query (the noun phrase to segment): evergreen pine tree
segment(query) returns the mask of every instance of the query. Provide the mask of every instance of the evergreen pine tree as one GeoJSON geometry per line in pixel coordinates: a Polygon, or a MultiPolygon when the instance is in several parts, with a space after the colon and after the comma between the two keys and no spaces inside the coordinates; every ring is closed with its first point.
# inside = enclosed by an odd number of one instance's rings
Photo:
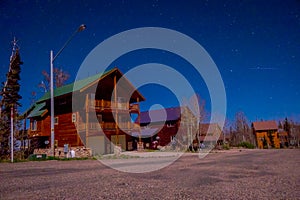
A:
{"type": "Polygon", "coordinates": [[[288,134],[289,136],[290,134],[290,123],[287,118],[285,118],[284,125],[283,129],[284,127],[284,129],[288,134]]]}
{"type": "Polygon", "coordinates": [[[1,97],[0,107],[0,155],[1,159],[9,157],[9,140],[10,136],[11,118],[11,109],[13,109],[13,113],[15,124],[18,117],[18,111],[17,107],[20,106],[19,100],[22,98],[19,94],[20,86],[19,82],[21,69],[20,66],[22,63],[19,52],[19,50],[16,45],[16,41],[14,39],[14,43],[13,52],[10,61],[9,71],[6,76],[6,82],[2,84],[2,88],[0,93],[1,97]]]}

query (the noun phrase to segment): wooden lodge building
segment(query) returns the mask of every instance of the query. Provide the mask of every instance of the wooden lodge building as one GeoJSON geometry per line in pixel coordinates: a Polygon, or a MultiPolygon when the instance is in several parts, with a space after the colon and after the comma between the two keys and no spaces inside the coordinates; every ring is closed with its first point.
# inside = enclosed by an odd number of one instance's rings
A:
{"type": "Polygon", "coordinates": [[[256,141],[256,146],[261,149],[266,148],[280,148],[280,139],[278,133],[278,126],[276,122],[277,121],[258,121],[252,123],[253,134],[255,135],[256,141]]]}
{"type": "MultiPolygon", "coordinates": [[[[113,152],[114,144],[118,144],[125,150],[131,150],[134,139],[130,133],[139,131],[139,124],[132,122],[131,115],[135,115],[139,116],[140,111],[139,102],[146,100],[122,74],[119,69],[115,68],[102,74],[98,74],[65,86],[54,89],[55,133],[55,145],[61,147],[66,144],[72,147],[77,146],[83,146],[91,148],[94,154],[105,154],[113,152]],[[126,81],[116,87],[117,82],[121,78],[126,81]],[[126,98],[131,91],[132,95],[127,99],[126,98]]],[[[45,141],[50,141],[50,92],[48,92],[29,109],[26,114],[30,122],[30,127],[28,132],[29,138],[39,138],[45,141]]]]}

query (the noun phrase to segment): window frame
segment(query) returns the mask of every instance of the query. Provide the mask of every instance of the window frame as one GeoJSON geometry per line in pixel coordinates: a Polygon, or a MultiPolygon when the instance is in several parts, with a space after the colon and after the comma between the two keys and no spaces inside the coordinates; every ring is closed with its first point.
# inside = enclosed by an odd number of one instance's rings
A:
{"type": "Polygon", "coordinates": [[[59,117],[54,117],[54,125],[58,125],[59,123],[59,117]]]}

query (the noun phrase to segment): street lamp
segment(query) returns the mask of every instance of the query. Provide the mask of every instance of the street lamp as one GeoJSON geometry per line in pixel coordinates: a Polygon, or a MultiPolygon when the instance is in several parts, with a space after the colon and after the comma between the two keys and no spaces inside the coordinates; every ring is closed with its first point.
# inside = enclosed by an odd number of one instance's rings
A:
{"type": "Polygon", "coordinates": [[[55,154],[54,149],[54,140],[55,136],[54,129],[54,97],[53,78],[53,64],[55,60],[61,53],[69,43],[72,39],[77,33],[82,31],[85,30],[86,26],[86,25],[83,24],[78,27],[78,28],[69,38],[58,52],[54,57],[53,54],[53,50],[50,51],[50,93],[51,103],[50,101],[51,107],[51,153],[54,157],[55,154]]]}

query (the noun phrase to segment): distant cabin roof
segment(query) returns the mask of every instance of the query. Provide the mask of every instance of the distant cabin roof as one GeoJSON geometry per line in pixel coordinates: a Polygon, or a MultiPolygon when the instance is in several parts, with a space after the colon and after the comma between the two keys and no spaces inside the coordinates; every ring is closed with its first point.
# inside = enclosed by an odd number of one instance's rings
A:
{"type": "Polygon", "coordinates": [[[140,113],[140,123],[143,124],[152,122],[159,122],[172,121],[180,119],[181,114],[181,110],[180,107],[175,107],[173,108],[169,108],[156,110],[152,110],[143,112],[140,113]]]}
{"type": "Polygon", "coordinates": [[[200,133],[203,134],[212,133],[214,134],[219,133],[223,132],[222,131],[220,127],[217,123],[201,123],[200,125],[199,123],[200,133]]]}
{"type": "Polygon", "coordinates": [[[270,130],[277,130],[278,128],[276,121],[259,121],[257,122],[253,122],[253,127],[255,131],[270,130]]]}

